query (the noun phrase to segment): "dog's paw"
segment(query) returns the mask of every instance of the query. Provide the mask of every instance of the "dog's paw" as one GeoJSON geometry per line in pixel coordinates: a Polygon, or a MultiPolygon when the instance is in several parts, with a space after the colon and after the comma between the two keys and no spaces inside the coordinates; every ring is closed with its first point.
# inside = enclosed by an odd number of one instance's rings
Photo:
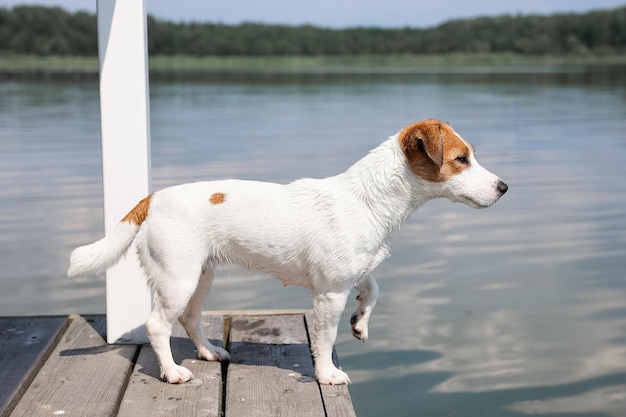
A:
{"type": "Polygon", "coordinates": [[[358,339],[364,342],[368,339],[368,321],[364,317],[364,316],[357,311],[351,316],[350,321],[353,336],[358,339]]]}
{"type": "Polygon", "coordinates": [[[198,350],[198,354],[199,358],[204,360],[211,361],[226,361],[230,359],[229,353],[224,349],[215,346],[211,346],[211,348],[205,347],[198,350]]]}
{"type": "Polygon", "coordinates": [[[168,383],[175,384],[183,383],[193,379],[194,377],[190,370],[182,366],[176,365],[166,371],[164,371],[162,376],[166,379],[168,383]]]}
{"type": "Polygon", "coordinates": [[[329,385],[343,385],[351,383],[350,379],[346,373],[339,369],[333,366],[324,369],[317,372],[317,379],[320,384],[329,385]]]}

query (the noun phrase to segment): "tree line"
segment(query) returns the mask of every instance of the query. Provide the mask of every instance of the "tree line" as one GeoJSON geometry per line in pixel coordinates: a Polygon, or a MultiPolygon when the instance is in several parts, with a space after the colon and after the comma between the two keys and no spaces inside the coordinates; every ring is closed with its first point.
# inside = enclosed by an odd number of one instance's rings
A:
{"type": "MultiPolygon", "coordinates": [[[[214,23],[176,23],[148,16],[148,40],[150,55],[233,56],[400,54],[425,54],[506,52],[524,54],[626,53],[626,6],[610,10],[600,10],[582,14],[526,15],[509,15],[453,20],[432,28],[388,28],[360,27],[341,29],[331,29],[308,25],[295,26],[248,23],[233,25],[214,23]]],[[[0,54],[66,55],[88,56],[97,54],[97,42],[96,15],[85,12],[70,13],[58,7],[18,6],[11,8],[0,8],[0,54]]]]}

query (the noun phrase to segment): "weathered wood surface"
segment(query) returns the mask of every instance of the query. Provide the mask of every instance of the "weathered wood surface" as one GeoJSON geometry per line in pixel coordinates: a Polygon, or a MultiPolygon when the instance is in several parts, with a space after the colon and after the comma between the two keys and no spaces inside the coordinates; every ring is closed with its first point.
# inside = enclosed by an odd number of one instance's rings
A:
{"type": "Polygon", "coordinates": [[[127,383],[138,348],[133,345],[107,345],[104,338],[106,326],[104,317],[86,317],[74,316],[70,325],[58,344],[10,416],[31,417],[57,415],[81,415],[93,417],[115,415],[119,405],[120,397],[127,383]]]}
{"type": "Polygon", "coordinates": [[[22,318],[0,318],[0,382],[0,416],[5,416],[9,409],[11,409],[32,381],[44,360],[48,357],[61,333],[65,328],[68,321],[66,317],[51,317],[35,319],[35,318],[24,317],[22,318]]]}
{"type": "Polygon", "coordinates": [[[227,393],[239,393],[227,396],[225,412],[228,416],[324,416],[324,409],[318,385],[315,380],[314,373],[303,316],[299,315],[289,316],[236,316],[232,318],[230,337],[231,362],[228,368],[227,393]]]}
{"type": "MultiPolygon", "coordinates": [[[[161,416],[202,417],[221,417],[222,381],[221,363],[217,362],[210,362],[197,359],[197,352],[180,325],[176,325],[173,331],[171,343],[175,361],[191,370],[194,376],[194,380],[178,385],[172,385],[162,382],[160,378],[160,369],[154,352],[150,345],[143,346],[139,356],[119,411],[118,417],[161,416]]],[[[222,347],[224,320],[223,316],[205,316],[203,322],[204,332],[214,345],[222,347]]]]}
{"type": "Polygon", "coordinates": [[[0,319],[0,376],[4,382],[0,387],[0,417],[69,415],[138,417],[149,416],[273,416],[277,415],[312,416],[355,416],[346,386],[320,386],[316,383],[309,344],[312,327],[311,316],[301,311],[291,311],[284,314],[274,311],[271,315],[238,313],[202,315],[205,331],[214,344],[219,345],[228,337],[231,362],[226,364],[198,360],[196,351],[180,326],[175,327],[172,340],[173,353],[176,360],[194,372],[195,380],[179,385],[171,385],[161,381],[159,367],[150,345],[107,345],[105,339],[106,320],[104,316],[0,319]]]}

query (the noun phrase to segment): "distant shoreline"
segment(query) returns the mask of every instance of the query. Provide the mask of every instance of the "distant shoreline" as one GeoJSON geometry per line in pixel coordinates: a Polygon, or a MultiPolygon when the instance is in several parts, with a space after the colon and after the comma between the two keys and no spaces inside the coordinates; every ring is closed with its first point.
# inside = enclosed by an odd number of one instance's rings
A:
{"type": "MultiPolygon", "coordinates": [[[[227,57],[209,56],[204,57],[184,56],[153,56],[149,58],[150,74],[219,74],[223,73],[300,74],[411,74],[445,72],[462,72],[466,69],[474,70],[478,67],[513,73],[530,71],[534,68],[564,69],[575,67],[604,66],[626,66],[626,55],[614,54],[598,55],[592,54],[570,55],[550,55],[534,56],[504,53],[487,53],[481,54],[461,53],[430,55],[378,55],[322,56],[231,56],[227,57]]],[[[53,77],[70,78],[98,78],[98,57],[72,56],[60,56],[0,55],[0,79],[53,77]]]]}

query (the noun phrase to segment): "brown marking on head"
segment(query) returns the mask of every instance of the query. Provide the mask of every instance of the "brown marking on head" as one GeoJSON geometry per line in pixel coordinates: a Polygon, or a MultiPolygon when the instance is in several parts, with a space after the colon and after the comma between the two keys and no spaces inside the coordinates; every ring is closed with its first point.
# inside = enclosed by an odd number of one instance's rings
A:
{"type": "Polygon", "coordinates": [[[120,222],[126,222],[133,223],[138,226],[142,224],[145,220],[148,214],[150,204],[153,194],[150,194],[139,202],[120,222]]]}
{"type": "Polygon", "coordinates": [[[226,196],[224,193],[215,193],[211,195],[209,199],[209,202],[214,205],[220,204],[225,202],[226,196]]]}
{"type": "Polygon", "coordinates": [[[419,177],[432,182],[441,182],[445,181],[469,167],[469,158],[473,148],[466,142],[460,138],[448,124],[434,119],[428,119],[410,125],[401,130],[398,140],[413,172],[419,177]]]}

